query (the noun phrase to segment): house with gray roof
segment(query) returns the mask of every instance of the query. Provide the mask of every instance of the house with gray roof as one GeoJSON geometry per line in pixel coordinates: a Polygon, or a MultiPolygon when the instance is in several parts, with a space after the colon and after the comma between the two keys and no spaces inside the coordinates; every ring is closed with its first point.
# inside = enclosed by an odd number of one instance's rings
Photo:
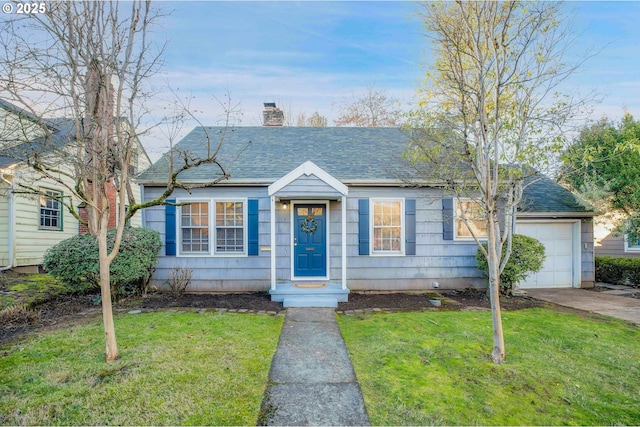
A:
{"type": "MultiPolygon", "coordinates": [[[[67,118],[42,119],[0,98],[0,271],[11,269],[20,272],[35,272],[40,271],[46,249],[87,229],[72,215],[66,211],[59,199],[71,197],[69,189],[75,185],[73,178],[74,171],[67,159],[68,150],[75,140],[75,121],[67,118]],[[35,172],[29,164],[36,157],[67,173],[60,173],[57,179],[52,179],[35,172]]],[[[150,165],[150,161],[145,150],[138,140],[138,151],[130,166],[136,173],[150,165]]],[[[87,211],[81,207],[79,200],[71,199],[82,217],[87,211]]],[[[139,214],[131,219],[131,226],[141,225],[142,220],[139,214]]],[[[140,201],[139,186],[131,189],[135,199],[140,201]]],[[[115,226],[117,209],[113,209],[109,222],[115,226]]],[[[111,186],[110,199],[116,204],[115,187],[111,186]]]]}
{"type": "MultiPolygon", "coordinates": [[[[410,185],[419,178],[402,157],[409,137],[396,128],[290,127],[265,126],[228,128],[197,127],[176,145],[176,150],[202,156],[207,134],[215,140],[225,135],[218,159],[228,170],[230,178],[212,187],[175,191],[169,205],[147,208],[144,214],[144,224],[160,232],[165,243],[159,258],[153,283],[162,288],[176,268],[192,269],[189,292],[222,292],[269,291],[274,300],[284,302],[285,306],[332,306],[347,299],[350,291],[410,291],[449,288],[484,287],[486,283],[475,262],[477,246],[468,229],[457,216],[462,201],[455,200],[436,185],[426,186],[410,185]]],[[[593,287],[594,273],[592,211],[581,205],[571,193],[550,179],[543,177],[528,187],[518,218],[516,232],[534,236],[545,244],[548,256],[543,271],[529,277],[522,287],[593,287]]],[[[157,197],[163,190],[170,168],[169,157],[165,156],[138,177],[146,200],[157,197]]],[[[215,166],[206,165],[180,173],[179,180],[185,183],[201,183],[211,181],[221,173],[215,166]]]]}

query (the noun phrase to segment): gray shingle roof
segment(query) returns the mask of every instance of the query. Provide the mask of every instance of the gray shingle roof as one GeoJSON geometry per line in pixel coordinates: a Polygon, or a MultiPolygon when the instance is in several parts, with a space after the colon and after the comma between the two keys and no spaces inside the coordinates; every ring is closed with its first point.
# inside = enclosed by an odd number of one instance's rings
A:
{"type": "Polygon", "coordinates": [[[0,151],[0,167],[6,167],[24,161],[28,158],[32,158],[36,154],[43,155],[61,147],[70,142],[73,138],[73,121],[68,119],[56,119],[56,127],[50,138],[38,138],[28,141],[22,143],[0,151]]]}
{"type": "Polygon", "coordinates": [[[526,187],[523,195],[523,199],[520,205],[519,212],[526,213],[531,213],[535,212],[542,213],[563,212],[590,213],[594,212],[593,208],[587,206],[579,201],[573,193],[547,177],[543,175],[535,176],[533,183],[526,187]]]}
{"type": "MultiPolygon", "coordinates": [[[[232,176],[228,183],[249,182],[268,184],[274,182],[306,161],[311,161],[337,179],[346,184],[369,182],[383,184],[409,182],[419,180],[418,176],[402,157],[409,139],[405,133],[396,128],[290,127],[239,127],[227,129],[221,151],[218,158],[232,176]]],[[[572,193],[546,177],[542,177],[525,190],[526,205],[522,210],[528,212],[591,212],[576,200],[572,193]]],[[[185,150],[198,157],[203,157],[206,152],[205,128],[215,145],[224,134],[224,127],[197,127],[176,145],[176,149],[185,150]]],[[[165,183],[169,169],[168,157],[164,156],[138,177],[140,183],[152,185],[165,183]]],[[[179,178],[184,182],[202,182],[209,181],[220,173],[215,165],[205,165],[183,172],[179,178]]]]}
{"type": "MultiPolygon", "coordinates": [[[[56,118],[52,119],[45,119],[40,122],[52,132],[51,138],[38,138],[15,145],[5,149],[0,150],[0,168],[6,167],[18,163],[35,154],[45,154],[68,143],[73,137],[74,133],[74,120],[63,118],[56,118]]],[[[38,123],[38,118],[34,117],[31,113],[8,102],[0,99],[0,109],[4,109],[10,113],[24,118],[34,123],[38,123]]]]}
{"type": "MultiPolygon", "coordinates": [[[[346,182],[369,180],[397,180],[408,173],[408,169],[401,156],[408,138],[399,130],[394,128],[349,128],[327,127],[323,128],[301,127],[239,127],[227,130],[219,159],[222,164],[227,166],[233,181],[254,180],[275,181],[306,161],[311,161],[341,181],[346,182]]],[[[205,130],[199,126],[188,134],[176,147],[202,157],[205,152],[205,130]]],[[[162,158],[140,176],[142,182],[166,182],[168,167],[167,158],[162,158]]],[[[180,179],[186,181],[198,181],[208,179],[219,172],[215,166],[208,165],[187,171],[180,175],[180,179]]],[[[214,143],[219,140],[224,128],[206,128],[214,143]]]]}

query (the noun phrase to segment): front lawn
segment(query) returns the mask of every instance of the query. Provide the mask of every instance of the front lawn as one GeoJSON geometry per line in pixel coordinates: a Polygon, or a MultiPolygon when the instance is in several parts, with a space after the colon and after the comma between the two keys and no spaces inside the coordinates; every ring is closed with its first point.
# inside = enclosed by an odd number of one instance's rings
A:
{"type": "Polygon", "coordinates": [[[101,321],[97,320],[85,325],[32,335],[21,340],[0,345],[0,425],[252,425],[256,422],[267,381],[268,373],[283,321],[282,316],[273,316],[208,312],[202,313],[179,313],[159,312],[148,314],[124,314],[116,317],[116,330],[121,359],[111,364],[104,363],[104,341],[101,321]]]}
{"type": "Polygon", "coordinates": [[[503,312],[508,362],[500,366],[493,364],[488,357],[492,347],[490,312],[484,311],[433,311],[352,316],[340,315],[339,321],[365,400],[372,424],[381,425],[640,425],[640,330],[626,323],[607,319],[589,319],[541,308],[503,312]]]}

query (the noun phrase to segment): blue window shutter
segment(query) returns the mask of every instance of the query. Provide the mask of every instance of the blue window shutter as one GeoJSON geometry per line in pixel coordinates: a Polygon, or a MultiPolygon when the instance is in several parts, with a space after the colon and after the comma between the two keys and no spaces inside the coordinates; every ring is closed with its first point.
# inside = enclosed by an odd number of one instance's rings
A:
{"type": "Polygon", "coordinates": [[[405,202],[405,255],[416,255],[416,199],[406,199],[405,202]]]}
{"type": "Polygon", "coordinates": [[[359,255],[370,255],[370,241],[369,232],[370,228],[369,219],[369,199],[359,199],[359,255]]]}
{"type": "Polygon", "coordinates": [[[443,198],[442,200],[443,210],[442,208],[443,218],[443,240],[454,240],[454,213],[453,211],[454,207],[453,198],[443,198]]]}
{"type": "Polygon", "coordinates": [[[249,199],[248,202],[248,256],[255,256],[259,255],[259,216],[258,218],[259,206],[258,199],[249,199]]]}
{"type": "MultiPolygon", "coordinates": [[[[170,256],[176,256],[176,205],[165,205],[165,255],[170,256]]],[[[167,198],[166,202],[171,203],[175,203],[175,199],[168,200],[167,198]]]]}

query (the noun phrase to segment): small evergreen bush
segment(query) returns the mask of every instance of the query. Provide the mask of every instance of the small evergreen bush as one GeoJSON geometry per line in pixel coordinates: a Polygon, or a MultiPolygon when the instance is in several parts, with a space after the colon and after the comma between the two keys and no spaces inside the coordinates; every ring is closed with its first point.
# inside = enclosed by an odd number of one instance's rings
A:
{"type": "MultiPolygon", "coordinates": [[[[514,286],[524,279],[530,274],[540,271],[546,258],[544,245],[536,239],[528,236],[517,234],[512,235],[512,249],[510,257],[503,271],[500,276],[500,281],[501,293],[509,295],[512,293],[514,286]]],[[[477,267],[488,277],[489,266],[487,260],[482,252],[479,248],[476,255],[477,267]]],[[[486,242],[483,246],[487,248],[486,242]]]]}
{"type": "MultiPolygon", "coordinates": [[[[149,281],[155,269],[158,254],[162,245],[159,232],[144,228],[129,228],[124,230],[119,252],[111,264],[110,269],[110,280],[113,295],[117,297],[127,294],[145,295],[149,281]]],[[[81,234],[61,242],[47,250],[43,262],[48,272],[62,280],[78,292],[82,292],[99,288],[99,259],[97,238],[87,234],[81,234]]],[[[109,251],[113,248],[116,233],[114,229],[108,231],[107,235],[109,251]]]]}
{"type": "Polygon", "coordinates": [[[605,256],[606,257],[595,257],[595,275],[596,281],[614,284],[629,285],[636,287],[640,287],[640,258],[617,258],[605,256]]]}

